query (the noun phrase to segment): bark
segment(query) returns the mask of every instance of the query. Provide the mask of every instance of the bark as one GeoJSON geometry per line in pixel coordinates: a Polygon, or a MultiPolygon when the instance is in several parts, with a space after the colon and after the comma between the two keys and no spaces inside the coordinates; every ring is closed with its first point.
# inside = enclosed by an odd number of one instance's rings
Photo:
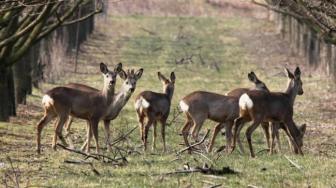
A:
{"type": "Polygon", "coordinates": [[[14,88],[13,77],[11,68],[1,67],[0,68],[0,121],[8,121],[10,116],[15,116],[16,114],[15,107],[15,103],[14,92],[13,94],[14,88]]]}

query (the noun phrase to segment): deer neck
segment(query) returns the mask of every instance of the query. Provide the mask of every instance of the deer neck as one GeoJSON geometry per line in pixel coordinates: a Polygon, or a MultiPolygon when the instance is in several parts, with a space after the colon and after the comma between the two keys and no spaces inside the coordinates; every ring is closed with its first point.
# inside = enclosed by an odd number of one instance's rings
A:
{"type": "Polygon", "coordinates": [[[133,93],[128,91],[122,90],[120,91],[114,95],[113,100],[113,101],[109,107],[108,112],[106,118],[111,120],[116,118],[121,110],[125,106],[132,94],[133,93]]]}
{"type": "Polygon", "coordinates": [[[163,91],[169,100],[170,101],[171,101],[173,96],[174,90],[174,88],[166,87],[166,89],[165,87],[163,91]]]}
{"type": "Polygon", "coordinates": [[[109,87],[108,85],[104,85],[104,86],[101,92],[102,94],[102,95],[106,101],[107,105],[110,105],[112,102],[114,94],[114,87],[109,87]]]}
{"type": "Polygon", "coordinates": [[[295,86],[293,80],[290,80],[288,83],[288,85],[285,93],[289,96],[291,105],[293,106],[294,104],[294,102],[298,92],[296,87],[295,86]]]}

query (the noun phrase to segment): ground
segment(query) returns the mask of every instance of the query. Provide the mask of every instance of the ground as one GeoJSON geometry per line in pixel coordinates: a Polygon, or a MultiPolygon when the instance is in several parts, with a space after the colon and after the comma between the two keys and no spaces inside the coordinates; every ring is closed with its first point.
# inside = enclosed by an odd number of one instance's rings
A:
{"type": "MultiPolygon", "coordinates": [[[[80,66],[77,73],[67,69],[64,76],[55,84],[44,83],[41,90],[34,90],[33,95],[29,97],[28,105],[19,107],[18,116],[11,119],[10,123],[0,123],[0,174],[4,181],[12,182],[6,174],[13,175],[13,168],[19,176],[18,181],[21,186],[42,187],[208,187],[216,185],[223,187],[246,187],[250,186],[263,187],[336,187],[336,149],[335,124],[336,120],[335,85],[322,71],[309,68],[302,57],[292,53],[287,42],[276,33],[276,26],[265,18],[265,11],[246,4],[229,7],[202,4],[203,9],[185,15],[181,14],[163,13],[152,16],[153,12],[148,13],[139,11],[139,14],[117,13],[113,12],[97,21],[98,25],[94,33],[82,47],[79,57],[80,66]],[[119,147],[129,162],[125,165],[117,166],[89,159],[99,174],[86,164],[69,164],[65,161],[83,159],[82,156],[60,149],[53,151],[50,145],[53,133],[53,125],[47,125],[42,134],[42,154],[38,155],[35,151],[36,124],[43,115],[41,100],[44,92],[53,87],[71,82],[83,83],[101,89],[102,78],[99,72],[99,62],[104,62],[111,66],[121,61],[125,68],[144,69],[143,77],[138,81],[136,91],[118,117],[112,123],[111,132],[113,140],[138,126],[133,105],[135,96],[143,90],[161,91],[162,86],[157,77],[158,70],[168,76],[172,70],[176,75],[175,93],[173,97],[171,115],[166,131],[168,151],[163,153],[159,133],[157,151],[143,152],[138,128],[124,140],[116,145],[111,153],[103,150],[103,154],[114,157],[119,147]],[[295,102],[295,121],[299,124],[306,123],[308,127],[304,140],[304,156],[298,156],[290,153],[285,137],[281,134],[283,150],[279,153],[271,156],[264,151],[266,146],[261,130],[257,130],[253,136],[254,149],[258,151],[256,159],[251,159],[247,152],[241,154],[236,151],[229,155],[222,152],[215,152],[203,155],[195,154],[183,154],[177,157],[176,152],[184,148],[180,132],[185,118],[182,114],[172,121],[177,113],[177,104],[182,97],[195,90],[206,90],[223,94],[232,89],[239,87],[251,87],[246,74],[253,69],[272,91],[283,91],[286,87],[287,81],[283,70],[285,66],[292,70],[298,65],[302,70],[304,95],[298,96],[295,102]],[[185,174],[165,174],[182,168],[186,164],[193,166],[202,166],[204,162],[216,168],[229,167],[239,173],[220,176],[210,176],[199,173],[185,174]],[[295,168],[286,157],[299,166],[295,168]],[[8,157],[15,167],[11,168],[8,157]]],[[[76,147],[79,148],[85,138],[85,120],[75,120],[72,130],[76,147]]],[[[207,121],[201,131],[201,137],[205,134],[207,129],[212,129],[216,123],[207,121]]],[[[215,150],[226,143],[223,136],[219,135],[216,140],[215,150]]],[[[100,125],[100,142],[103,147],[103,126],[100,125]]],[[[120,88],[121,78],[116,88],[120,88]]]]}

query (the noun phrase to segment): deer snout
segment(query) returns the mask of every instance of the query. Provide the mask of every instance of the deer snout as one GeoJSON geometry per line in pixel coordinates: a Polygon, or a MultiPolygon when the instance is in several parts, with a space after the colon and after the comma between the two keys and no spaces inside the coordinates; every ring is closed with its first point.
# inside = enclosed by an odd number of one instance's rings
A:
{"type": "Polygon", "coordinates": [[[135,87],[133,87],[129,89],[131,90],[129,91],[134,92],[135,91],[135,87]]]}
{"type": "Polygon", "coordinates": [[[110,85],[114,85],[116,81],[115,80],[111,80],[110,83],[110,85]]]}

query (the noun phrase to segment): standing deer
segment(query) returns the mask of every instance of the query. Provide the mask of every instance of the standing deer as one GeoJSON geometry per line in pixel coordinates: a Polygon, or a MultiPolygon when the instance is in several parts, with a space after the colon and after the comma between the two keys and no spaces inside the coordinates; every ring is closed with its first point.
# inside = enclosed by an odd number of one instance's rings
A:
{"type": "MultiPolygon", "coordinates": [[[[62,130],[64,123],[68,120],[69,115],[83,119],[85,119],[90,122],[90,128],[93,132],[96,145],[96,152],[99,153],[98,132],[97,128],[100,120],[104,118],[109,106],[112,102],[117,73],[121,71],[122,67],[121,62],[116,66],[113,71],[109,71],[107,67],[104,63],[100,63],[100,70],[103,75],[104,81],[104,85],[102,91],[95,91],[91,92],[67,87],[56,87],[48,91],[41,101],[44,108],[44,115],[37,125],[37,152],[41,153],[41,134],[43,127],[56,117],[58,118],[55,127],[55,134],[53,140],[52,147],[55,151],[58,136],[64,143],[65,141],[62,135],[62,130]]],[[[90,148],[87,148],[88,153],[90,148]]]]}
{"type": "MultiPolygon", "coordinates": [[[[214,93],[203,91],[199,91],[193,92],[183,98],[180,102],[180,108],[185,114],[187,118],[186,122],[182,130],[182,134],[184,138],[185,143],[188,148],[189,144],[187,137],[192,127],[192,136],[197,139],[199,131],[203,124],[206,119],[209,119],[218,122],[213,131],[213,133],[209,147],[208,152],[211,152],[216,136],[221,129],[225,127],[226,138],[227,142],[227,147],[231,145],[232,133],[232,128],[234,119],[238,117],[239,113],[238,100],[240,95],[244,92],[251,90],[246,88],[240,88],[232,91],[227,95],[222,95],[214,93]]],[[[268,89],[264,83],[259,80],[253,72],[248,74],[248,78],[255,84],[255,89],[260,90],[264,90],[268,91],[268,89]]],[[[226,146],[227,153],[229,150],[226,146]]]]}
{"type": "MultiPolygon", "coordinates": [[[[280,122],[285,124],[287,132],[292,140],[293,147],[295,153],[303,154],[301,147],[302,147],[303,143],[302,141],[306,126],[305,124],[298,128],[295,124],[293,120],[293,109],[294,101],[297,95],[303,95],[302,82],[300,76],[302,74],[298,66],[295,70],[294,75],[287,69],[285,69],[287,73],[289,80],[287,89],[285,93],[279,92],[249,91],[242,95],[239,99],[239,116],[234,122],[234,140],[232,148],[232,152],[235,149],[236,141],[241,129],[245,123],[249,121],[253,121],[252,125],[247,129],[246,134],[247,140],[249,145],[250,153],[251,157],[255,157],[252,145],[251,135],[261,122],[280,122]]],[[[271,147],[270,152],[273,153],[274,141],[274,130],[272,133],[271,147]]],[[[272,128],[275,126],[271,126],[272,128]]]]}
{"type": "Polygon", "coordinates": [[[154,130],[153,135],[153,142],[152,149],[154,150],[156,146],[156,125],[158,120],[161,124],[161,132],[163,144],[164,152],[166,151],[165,130],[166,122],[170,112],[171,101],[173,96],[174,91],[175,79],[175,73],[171,71],[170,80],[168,79],[159,72],[158,73],[158,79],[162,82],[163,86],[163,93],[158,93],[150,91],[144,91],[139,94],[136,98],[135,103],[135,107],[140,127],[141,138],[143,142],[145,151],[147,148],[147,142],[148,132],[151,125],[153,125],[154,130]],[[147,120],[146,125],[144,121],[145,117],[147,120]]]}
{"type": "MultiPolygon", "coordinates": [[[[127,72],[121,69],[119,73],[120,78],[124,80],[124,81],[119,92],[114,95],[113,100],[113,101],[108,108],[108,109],[104,118],[105,137],[105,141],[106,145],[108,151],[111,151],[110,142],[110,121],[114,120],[119,114],[135,90],[137,81],[141,78],[143,71],[142,67],[141,69],[140,69],[136,72],[135,73],[133,69],[131,70],[127,70],[127,72]]],[[[74,88],[76,89],[94,92],[98,92],[98,90],[94,88],[85,85],[73,83],[66,85],[66,87],[74,88]]],[[[66,130],[67,134],[69,134],[72,121],[72,117],[70,115],[70,120],[66,126],[66,130]]],[[[88,138],[84,144],[83,143],[82,150],[90,146],[86,145],[88,144],[88,138]]],[[[89,131],[89,127],[88,125],[87,130],[88,131],[89,131]]],[[[89,125],[89,121],[88,124],[89,125]]]]}

